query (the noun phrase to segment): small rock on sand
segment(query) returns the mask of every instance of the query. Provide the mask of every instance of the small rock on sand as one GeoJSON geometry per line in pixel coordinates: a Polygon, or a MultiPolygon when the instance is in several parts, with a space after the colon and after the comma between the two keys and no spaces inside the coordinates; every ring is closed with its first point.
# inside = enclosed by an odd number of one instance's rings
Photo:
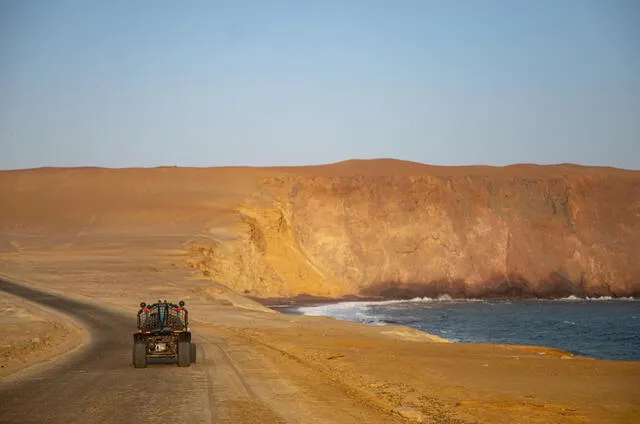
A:
{"type": "Polygon", "coordinates": [[[423,421],[423,414],[419,411],[411,407],[401,406],[402,407],[395,408],[394,411],[395,412],[406,418],[414,420],[416,422],[422,423],[423,421]]]}

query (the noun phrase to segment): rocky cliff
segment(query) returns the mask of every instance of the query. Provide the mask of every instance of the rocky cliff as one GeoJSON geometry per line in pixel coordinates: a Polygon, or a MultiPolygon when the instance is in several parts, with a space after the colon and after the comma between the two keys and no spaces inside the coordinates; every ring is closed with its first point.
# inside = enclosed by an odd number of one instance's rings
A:
{"type": "Polygon", "coordinates": [[[288,174],[265,178],[251,201],[237,208],[239,241],[232,243],[199,244],[200,251],[193,251],[193,260],[214,278],[227,281],[246,292],[260,296],[289,296],[303,293],[328,296],[355,294],[391,297],[435,296],[446,293],[453,296],[488,297],[631,296],[640,293],[640,172],[570,166],[516,166],[504,168],[437,168],[390,161],[338,164],[330,168],[300,169],[288,174]]]}
{"type": "Polygon", "coordinates": [[[337,296],[352,294],[392,297],[436,296],[442,294],[471,297],[582,296],[639,296],[640,288],[640,172],[569,165],[547,166],[521,165],[501,168],[483,167],[436,167],[391,160],[351,161],[326,166],[291,168],[222,168],[200,169],[170,168],[123,170],[90,169],[52,169],[0,172],[0,249],[24,248],[35,239],[93,243],[121,238],[135,232],[141,247],[151,249],[163,233],[179,240],[186,266],[240,293],[261,297],[276,297],[300,295],[337,296]]]}

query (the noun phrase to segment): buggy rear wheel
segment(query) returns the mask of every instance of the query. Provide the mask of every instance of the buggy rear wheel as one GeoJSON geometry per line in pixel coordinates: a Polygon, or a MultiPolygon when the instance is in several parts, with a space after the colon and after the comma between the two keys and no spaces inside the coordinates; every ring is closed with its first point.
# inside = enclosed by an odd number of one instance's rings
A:
{"type": "Polygon", "coordinates": [[[183,367],[187,367],[191,365],[191,355],[190,350],[191,344],[188,342],[178,342],[178,366],[183,367]]]}
{"type": "Polygon", "coordinates": [[[190,357],[191,363],[196,363],[196,343],[191,343],[190,348],[190,357]]]}
{"type": "Polygon", "coordinates": [[[136,342],[135,341],[133,349],[133,364],[135,368],[147,368],[146,347],[146,343],[136,342]]]}

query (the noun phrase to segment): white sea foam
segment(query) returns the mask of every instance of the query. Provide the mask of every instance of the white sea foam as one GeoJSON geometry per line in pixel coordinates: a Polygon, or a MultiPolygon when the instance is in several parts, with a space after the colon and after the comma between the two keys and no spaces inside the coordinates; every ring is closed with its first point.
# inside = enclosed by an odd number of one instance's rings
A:
{"type": "Polygon", "coordinates": [[[436,298],[424,297],[417,297],[412,299],[402,300],[370,301],[347,301],[336,303],[308,306],[304,306],[296,308],[297,312],[309,316],[327,316],[343,320],[359,322],[377,325],[385,325],[387,317],[381,314],[377,314],[372,311],[372,307],[411,303],[412,304],[442,302],[484,302],[480,299],[454,299],[447,293],[436,298]]]}
{"type": "Polygon", "coordinates": [[[453,298],[448,294],[442,294],[436,298],[424,297],[417,297],[409,300],[393,301],[390,302],[405,303],[407,302],[412,303],[418,303],[441,302],[487,302],[483,299],[469,298],[453,298]]]}
{"type": "Polygon", "coordinates": [[[373,302],[342,302],[340,303],[301,307],[297,308],[297,312],[310,316],[327,316],[348,321],[360,322],[375,325],[385,325],[384,318],[373,313],[369,309],[373,302]]]}
{"type": "Polygon", "coordinates": [[[452,302],[485,302],[485,300],[479,299],[456,299],[447,294],[443,294],[436,298],[424,297],[416,297],[411,299],[378,301],[348,301],[326,304],[319,305],[298,307],[297,310],[306,315],[319,315],[324,316],[328,312],[336,312],[344,310],[350,310],[356,308],[360,308],[372,306],[380,306],[397,304],[412,303],[452,302]]]}
{"type": "Polygon", "coordinates": [[[564,298],[556,299],[558,301],[634,301],[639,299],[632,297],[614,297],[610,296],[592,297],[578,297],[574,295],[569,296],[564,298]]]}

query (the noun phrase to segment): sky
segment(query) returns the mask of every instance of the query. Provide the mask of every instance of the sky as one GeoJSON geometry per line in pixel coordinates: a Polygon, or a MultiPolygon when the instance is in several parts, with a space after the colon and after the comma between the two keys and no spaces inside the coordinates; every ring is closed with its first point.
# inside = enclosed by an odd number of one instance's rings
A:
{"type": "Polygon", "coordinates": [[[409,0],[272,0],[184,1],[0,0],[0,170],[52,166],[149,167],[155,166],[304,165],[328,163],[357,158],[394,158],[438,165],[488,165],[572,163],[640,169],[640,2],[633,0],[457,0],[453,1],[409,0]]]}

